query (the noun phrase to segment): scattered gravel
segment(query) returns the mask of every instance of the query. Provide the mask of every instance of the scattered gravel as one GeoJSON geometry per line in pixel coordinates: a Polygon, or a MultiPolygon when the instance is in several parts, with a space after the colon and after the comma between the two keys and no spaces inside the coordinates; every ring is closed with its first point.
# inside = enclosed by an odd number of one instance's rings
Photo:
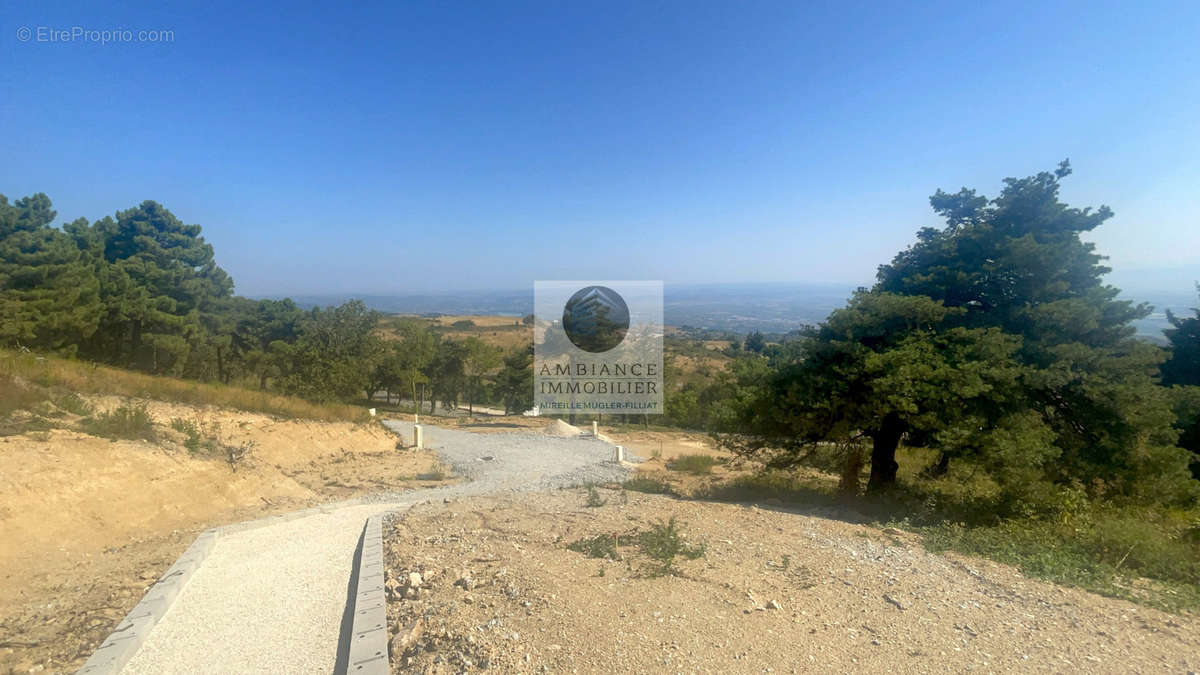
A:
{"type": "MultiPolygon", "coordinates": [[[[332,672],[354,551],[364,522],[370,516],[423,503],[487,494],[544,490],[625,479],[630,469],[613,461],[613,446],[593,438],[560,438],[529,432],[477,434],[425,425],[423,429],[425,446],[438,452],[465,481],[461,484],[422,490],[371,495],[370,503],[224,536],[125,669],[126,673],[256,672],[297,673],[332,672]]],[[[412,423],[392,421],[383,423],[407,439],[412,439],[412,423]]]]}
{"type": "MultiPolygon", "coordinates": [[[[558,489],[592,483],[624,480],[630,473],[628,468],[613,462],[613,446],[600,440],[589,437],[562,438],[534,432],[522,432],[481,434],[442,428],[423,426],[423,444],[434,450],[450,464],[455,473],[470,480],[465,483],[436,489],[438,495],[466,496],[511,491],[558,489]]],[[[413,423],[387,420],[384,424],[407,440],[413,438],[413,423]]],[[[384,501],[399,496],[411,497],[417,493],[383,494],[375,496],[384,501]]],[[[635,463],[642,461],[626,452],[626,461],[635,463]]]]}

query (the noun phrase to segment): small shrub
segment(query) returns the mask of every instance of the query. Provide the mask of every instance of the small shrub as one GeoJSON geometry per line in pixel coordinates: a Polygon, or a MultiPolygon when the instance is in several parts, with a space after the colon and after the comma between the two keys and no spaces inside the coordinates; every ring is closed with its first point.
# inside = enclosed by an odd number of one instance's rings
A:
{"type": "Polygon", "coordinates": [[[617,549],[620,535],[610,534],[601,534],[593,537],[583,538],[567,545],[566,549],[580,553],[590,558],[601,558],[613,560],[620,559],[617,549]]]}
{"type": "Polygon", "coordinates": [[[677,558],[696,559],[704,555],[707,549],[703,544],[697,545],[687,542],[674,516],[669,521],[656,523],[647,531],[640,533],[638,544],[640,551],[655,562],[648,571],[650,576],[660,576],[678,573],[674,566],[677,558]]]}
{"type": "Polygon", "coordinates": [[[623,534],[605,533],[580,539],[567,545],[567,549],[580,553],[590,558],[621,560],[620,547],[636,547],[636,552],[652,561],[644,570],[645,576],[655,577],[679,573],[675,565],[678,558],[695,559],[703,556],[706,550],[705,546],[688,543],[676,520],[673,516],[669,521],[656,523],[647,531],[634,530],[623,534]]]}
{"type": "Polygon", "coordinates": [[[85,417],[91,415],[94,411],[94,407],[88,403],[75,393],[69,393],[54,401],[55,405],[59,408],[73,414],[85,417]]]}
{"type": "Polygon", "coordinates": [[[90,434],[112,439],[153,440],[155,436],[153,425],[153,420],[144,403],[134,403],[122,405],[111,411],[98,414],[93,417],[85,418],[82,422],[83,429],[90,434]]]}
{"type": "Polygon", "coordinates": [[[171,428],[185,435],[184,445],[192,454],[207,453],[214,453],[221,446],[215,434],[215,429],[205,430],[204,426],[199,422],[182,418],[172,418],[170,424],[171,428]]]}
{"type": "Polygon", "coordinates": [[[713,466],[717,463],[716,458],[709,455],[701,454],[691,454],[687,455],[682,455],[671,460],[666,465],[668,469],[699,475],[711,473],[713,466]]]}
{"type": "Polygon", "coordinates": [[[170,426],[172,429],[188,436],[199,435],[200,431],[200,425],[194,421],[176,417],[171,419],[170,426]]]}
{"type": "Polygon", "coordinates": [[[598,491],[594,485],[587,485],[587,499],[584,505],[591,508],[598,508],[603,506],[607,503],[607,499],[602,499],[598,491]]]}

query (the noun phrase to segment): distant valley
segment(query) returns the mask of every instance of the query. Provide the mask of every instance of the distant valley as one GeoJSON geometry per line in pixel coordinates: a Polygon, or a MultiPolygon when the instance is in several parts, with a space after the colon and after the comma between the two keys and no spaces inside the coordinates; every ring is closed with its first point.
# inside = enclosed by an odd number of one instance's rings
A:
{"type": "MultiPolygon", "coordinates": [[[[855,288],[846,284],[785,283],[739,283],[735,284],[669,284],[665,287],[664,320],[669,325],[742,334],[758,331],[768,334],[783,334],[824,320],[831,311],[845,304],[855,288]]],[[[337,305],[351,298],[361,299],[371,308],[385,313],[408,314],[488,315],[521,316],[532,312],[532,291],[506,290],[401,295],[300,295],[291,297],[302,307],[337,305]]],[[[1195,291],[1188,286],[1175,290],[1140,290],[1123,293],[1121,297],[1138,302],[1147,302],[1154,306],[1154,314],[1135,323],[1139,336],[1161,343],[1163,329],[1168,327],[1165,313],[1168,308],[1177,314],[1190,315],[1192,307],[1197,304],[1195,291]]]]}

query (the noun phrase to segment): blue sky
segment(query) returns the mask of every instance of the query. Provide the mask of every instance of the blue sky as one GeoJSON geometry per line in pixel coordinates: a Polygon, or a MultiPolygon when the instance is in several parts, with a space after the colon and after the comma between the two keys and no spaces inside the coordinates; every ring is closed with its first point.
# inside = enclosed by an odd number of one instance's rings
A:
{"type": "Polygon", "coordinates": [[[1004,176],[1029,175],[1070,157],[1076,172],[1064,186],[1065,200],[1080,206],[1108,203],[1118,215],[1093,236],[1122,280],[1153,279],[1188,285],[1200,266],[1200,5],[1186,1],[1129,3],[613,3],[198,3],[191,10],[165,3],[6,2],[0,39],[0,192],[13,198],[44,190],[54,201],[61,219],[97,218],[154,198],[189,223],[199,223],[242,294],[349,292],[395,293],[529,287],[534,279],[627,278],[675,282],[754,281],[870,282],[875,268],[913,240],[915,229],[936,223],[926,200],[935,189],[971,186],[993,196],[1004,176]],[[18,28],[172,30],[173,42],[151,44],[19,41],[18,28]]]}

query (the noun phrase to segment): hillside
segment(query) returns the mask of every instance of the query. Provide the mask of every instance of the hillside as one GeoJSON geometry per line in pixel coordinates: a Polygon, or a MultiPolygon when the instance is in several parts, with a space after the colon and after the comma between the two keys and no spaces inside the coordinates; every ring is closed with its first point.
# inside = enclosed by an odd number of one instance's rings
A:
{"type": "Polygon", "coordinates": [[[282,397],[264,397],[254,392],[144,376],[110,369],[89,373],[90,366],[73,362],[6,354],[0,372],[0,609],[0,672],[23,672],[40,663],[51,672],[74,671],[200,530],[374,492],[436,485],[447,481],[445,470],[431,453],[397,449],[397,436],[366,420],[360,409],[347,406],[322,407],[282,397]],[[138,388],[161,398],[135,398],[126,395],[138,388]],[[231,408],[239,400],[255,410],[231,408]],[[161,400],[174,394],[188,402],[161,400]],[[223,405],[201,403],[205,397],[223,405]]]}

